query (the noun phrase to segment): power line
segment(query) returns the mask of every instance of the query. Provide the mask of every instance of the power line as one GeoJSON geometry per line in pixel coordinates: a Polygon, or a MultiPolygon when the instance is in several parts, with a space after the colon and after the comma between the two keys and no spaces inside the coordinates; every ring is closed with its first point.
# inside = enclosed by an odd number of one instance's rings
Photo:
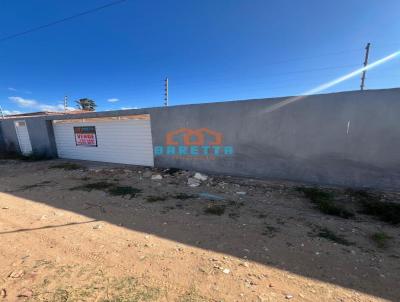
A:
{"type": "Polygon", "coordinates": [[[77,14],[60,19],[52,22],[20,32],[6,36],[2,38],[0,38],[0,42],[2,42],[24,35],[46,28],[65,22],[76,18],[96,12],[122,3],[127,1],[129,0],[117,0],[101,6],[91,9],[82,12],[77,14]]]}
{"type": "MultiPolygon", "coordinates": [[[[281,77],[282,76],[296,74],[316,72],[330,70],[338,70],[348,68],[358,67],[360,65],[356,64],[350,64],[348,65],[334,66],[330,66],[318,68],[304,69],[300,70],[296,70],[287,72],[275,73],[268,74],[265,76],[254,79],[253,80],[262,81],[269,78],[281,77]]],[[[181,83],[176,83],[171,86],[177,87],[175,86],[187,86],[189,82],[189,84],[195,84],[204,85],[205,81],[186,81],[190,77],[185,77],[185,82],[181,83]]],[[[219,76],[215,77],[210,76],[210,81],[207,82],[215,82],[215,80],[219,80],[224,81],[228,80],[233,81],[238,78],[218,77],[219,76]]],[[[213,84],[220,86],[222,84],[216,83],[213,84]]],[[[248,78],[247,80],[252,80],[248,78]]]]}
{"type": "Polygon", "coordinates": [[[362,48],[358,48],[356,49],[352,49],[344,50],[336,52],[323,53],[311,56],[294,58],[285,60],[268,63],[264,65],[263,63],[263,66],[273,65],[286,63],[289,62],[295,61],[312,60],[312,59],[324,57],[345,54],[352,52],[356,52],[364,49],[362,48]]]}

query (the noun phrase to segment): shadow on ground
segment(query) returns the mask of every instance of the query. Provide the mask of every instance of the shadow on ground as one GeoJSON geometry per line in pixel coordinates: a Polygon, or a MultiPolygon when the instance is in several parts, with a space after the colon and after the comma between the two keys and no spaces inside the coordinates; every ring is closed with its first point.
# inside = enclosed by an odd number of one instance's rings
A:
{"type": "MultiPolygon", "coordinates": [[[[152,180],[144,175],[147,169],[142,167],[100,166],[89,163],[77,163],[90,168],[83,170],[49,169],[49,166],[62,161],[51,161],[28,163],[3,161],[0,172],[1,190],[6,193],[86,216],[95,221],[104,221],[132,230],[154,235],[180,243],[238,257],[314,279],[352,289],[386,299],[397,300],[400,296],[400,268],[399,261],[398,228],[358,214],[354,218],[348,219],[321,214],[294,188],[299,184],[218,177],[209,178],[198,187],[188,187],[187,182],[187,172],[165,173],[153,171],[153,175],[162,173],[162,180],[152,180]],[[113,196],[108,189],[85,190],[85,184],[107,182],[116,186],[137,188],[140,192],[128,193],[123,196],[113,196]],[[393,239],[388,248],[384,249],[376,247],[369,236],[378,230],[389,233],[393,239]],[[330,229],[346,241],[339,241],[320,234],[323,229],[330,229]]],[[[32,232],[36,229],[21,229],[10,232],[32,232]]],[[[10,231],[0,231],[0,236],[6,236],[10,231]]],[[[63,225],[54,225],[43,228],[59,227],[63,225]]]]}

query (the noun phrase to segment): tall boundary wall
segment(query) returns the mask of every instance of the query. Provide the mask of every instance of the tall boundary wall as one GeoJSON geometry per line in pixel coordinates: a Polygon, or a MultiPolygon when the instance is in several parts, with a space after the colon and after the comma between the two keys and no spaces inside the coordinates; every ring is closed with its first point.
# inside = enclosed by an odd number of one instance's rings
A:
{"type": "MultiPolygon", "coordinates": [[[[56,155],[50,120],[55,119],[86,118],[150,113],[153,141],[153,146],[167,146],[166,137],[168,132],[183,128],[192,129],[207,128],[222,134],[222,145],[232,147],[233,153],[228,156],[216,156],[212,159],[201,159],[193,157],[161,155],[155,156],[155,167],[173,167],[220,174],[301,181],[313,183],[359,187],[400,188],[400,89],[354,91],[308,96],[292,102],[293,98],[289,97],[200,104],[118,111],[98,112],[81,115],[34,117],[26,118],[30,135],[34,149],[56,155]]],[[[15,140],[14,134],[8,125],[13,120],[7,119],[1,122],[4,140],[8,142],[15,140]]]]}

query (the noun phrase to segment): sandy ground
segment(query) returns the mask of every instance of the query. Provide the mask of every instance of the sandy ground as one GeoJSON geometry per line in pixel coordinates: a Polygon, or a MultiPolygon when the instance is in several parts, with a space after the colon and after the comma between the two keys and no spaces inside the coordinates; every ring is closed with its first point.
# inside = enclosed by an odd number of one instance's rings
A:
{"type": "MultiPolygon", "coordinates": [[[[400,301],[400,257],[399,228],[360,214],[350,220],[322,214],[300,193],[293,189],[300,184],[211,176],[198,187],[187,186],[188,172],[179,172],[173,175],[153,170],[152,175],[161,174],[164,178],[152,181],[150,170],[142,167],[118,167],[84,164],[86,169],[68,170],[48,168],[63,161],[32,162],[1,160],[0,165],[0,301],[332,301],[400,301]],[[131,186],[142,191],[135,196],[114,196],[105,189],[89,191],[79,187],[101,181],[121,186],[131,186]],[[348,244],[342,244],[317,236],[315,232],[325,226],[347,240],[348,244]],[[385,232],[391,238],[387,248],[379,248],[369,237],[376,231],[385,232]],[[216,205],[226,210],[216,215],[205,210],[216,205]]],[[[395,191],[391,196],[399,196],[395,191]]]]}

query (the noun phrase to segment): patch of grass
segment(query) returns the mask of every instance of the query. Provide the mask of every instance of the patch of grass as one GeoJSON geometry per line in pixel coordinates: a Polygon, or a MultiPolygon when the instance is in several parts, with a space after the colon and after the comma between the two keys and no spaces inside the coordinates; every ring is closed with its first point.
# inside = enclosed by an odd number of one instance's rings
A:
{"type": "Polygon", "coordinates": [[[184,200],[198,197],[195,195],[183,193],[179,193],[173,196],[175,199],[184,200]]]}
{"type": "Polygon", "coordinates": [[[373,216],[380,220],[391,224],[396,225],[400,224],[400,203],[381,201],[381,195],[377,193],[373,193],[363,190],[356,190],[358,191],[350,190],[346,191],[358,202],[361,207],[361,213],[368,215],[373,216]]]}
{"type": "Polygon", "coordinates": [[[110,194],[114,196],[123,196],[130,195],[130,197],[131,199],[137,196],[137,194],[141,193],[142,191],[142,190],[129,186],[116,186],[109,189],[109,194],[110,194]]]}
{"type": "Polygon", "coordinates": [[[28,155],[22,155],[20,159],[26,161],[40,161],[49,160],[53,158],[55,158],[44,153],[40,153],[34,152],[28,155]]]}
{"type": "Polygon", "coordinates": [[[320,211],[325,214],[336,216],[347,219],[353,217],[354,217],[354,213],[350,212],[345,208],[335,203],[334,196],[332,192],[325,191],[317,188],[313,188],[298,187],[296,190],[303,193],[316,207],[320,211]]]}
{"type": "Polygon", "coordinates": [[[110,293],[112,297],[105,299],[99,300],[102,302],[128,302],[151,301],[156,301],[160,294],[160,289],[141,285],[135,278],[131,277],[125,277],[117,279],[111,281],[110,286],[112,290],[110,293]]]}
{"type": "Polygon", "coordinates": [[[54,293],[53,297],[53,301],[66,302],[68,301],[70,295],[68,291],[68,290],[61,288],[57,288],[54,293]]]}
{"type": "MultiPolygon", "coordinates": [[[[73,286],[67,283],[57,287],[53,292],[48,290],[41,292],[44,289],[36,289],[37,297],[40,297],[39,301],[67,302],[70,301],[90,301],[113,302],[131,302],[154,301],[158,300],[160,293],[160,289],[153,287],[147,286],[138,282],[135,278],[131,277],[115,278],[99,275],[88,277],[91,279],[88,283],[77,286],[73,286]],[[104,293],[107,292],[106,297],[100,298],[98,293],[104,293]]],[[[67,279],[71,279],[71,275],[67,279]]]]}
{"type": "Polygon", "coordinates": [[[203,302],[210,301],[198,294],[196,289],[194,288],[196,287],[191,287],[191,288],[178,298],[177,302],[203,302]]]}
{"type": "Polygon", "coordinates": [[[348,246],[352,244],[351,242],[340,236],[335,234],[334,232],[325,227],[324,228],[320,228],[317,234],[317,236],[328,240],[339,244],[348,246]]]}
{"type": "Polygon", "coordinates": [[[91,192],[89,191],[96,190],[101,190],[105,191],[114,186],[113,184],[107,182],[101,181],[100,182],[92,183],[90,183],[75,187],[69,189],[72,190],[81,190],[91,192]]]}
{"type": "Polygon", "coordinates": [[[389,246],[389,242],[388,241],[393,238],[392,237],[383,232],[378,232],[371,234],[370,238],[376,245],[379,248],[385,249],[386,248],[389,246]]]}
{"type": "Polygon", "coordinates": [[[59,163],[61,164],[57,164],[50,166],[49,165],[49,169],[55,169],[72,170],[76,170],[83,169],[84,167],[78,164],[74,163],[59,163]]]}
{"type": "Polygon", "coordinates": [[[208,205],[204,210],[205,213],[208,214],[216,215],[220,216],[224,214],[226,207],[225,205],[213,204],[208,204],[208,205]]]}
{"type": "Polygon", "coordinates": [[[153,202],[164,201],[168,198],[164,196],[146,196],[145,199],[148,202],[152,203],[153,202]]]}
{"type": "Polygon", "coordinates": [[[400,204],[392,202],[381,202],[367,201],[363,201],[362,204],[363,209],[362,213],[373,216],[383,221],[391,224],[396,225],[400,224],[400,204]]]}
{"type": "Polygon", "coordinates": [[[37,161],[51,160],[53,157],[48,155],[44,153],[33,152],[27,155],[24,155],[19,153],[15,151],[9,151],[4,153],[0,154],[0,159],[8,159],[15,160],[30,161],[30,162],[37,161]]]}
{"type": "Polygon", "coordinates": [[[51,181],[44,181],[42,182],[30,185],[21,186],[19,189],[19,191],[29,190],[34,188],[41,187],[45,186],[46,185],[51,183],[51,181]]]}

